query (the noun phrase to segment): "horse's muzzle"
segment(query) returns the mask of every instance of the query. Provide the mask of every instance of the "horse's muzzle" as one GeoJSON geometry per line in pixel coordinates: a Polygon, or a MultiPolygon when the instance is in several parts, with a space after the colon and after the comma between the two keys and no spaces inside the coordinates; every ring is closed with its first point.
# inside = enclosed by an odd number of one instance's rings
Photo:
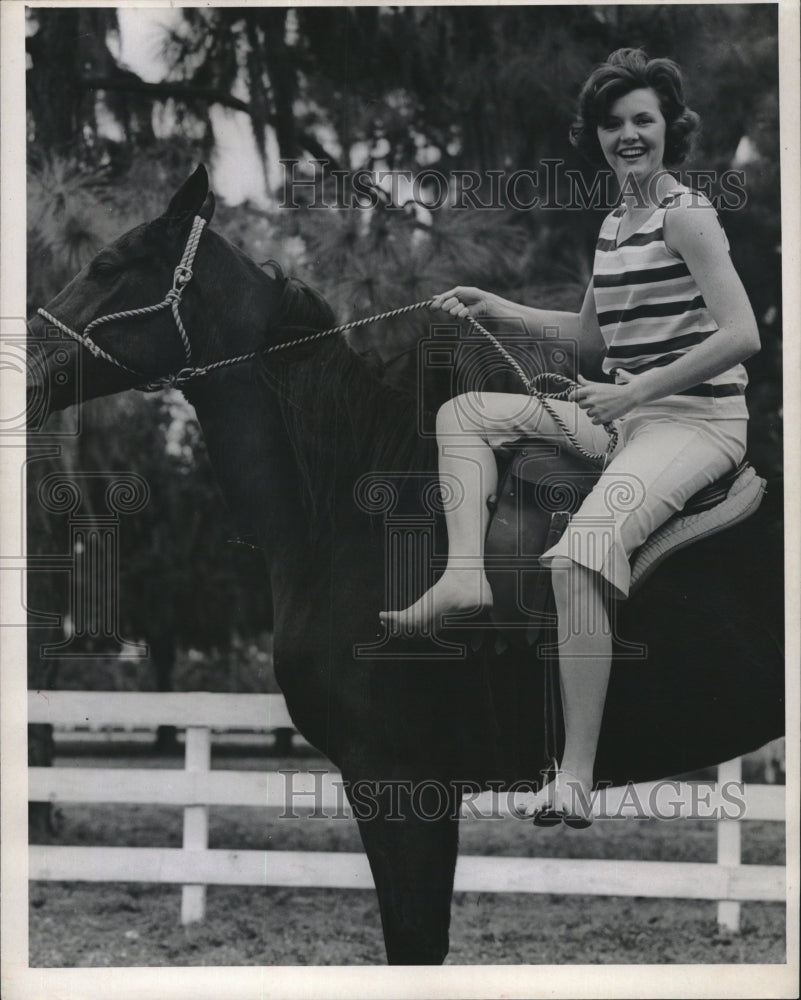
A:
{"type": "Polygon", "coordinates": [[[76,350],[74,345],[61,339],[49,338],[47,325],[41,317],[35,316],[27,322],[28,338],[26,353],[26,420],[29,430],[40,429],[51,413],[76,403],[76,350]]]}

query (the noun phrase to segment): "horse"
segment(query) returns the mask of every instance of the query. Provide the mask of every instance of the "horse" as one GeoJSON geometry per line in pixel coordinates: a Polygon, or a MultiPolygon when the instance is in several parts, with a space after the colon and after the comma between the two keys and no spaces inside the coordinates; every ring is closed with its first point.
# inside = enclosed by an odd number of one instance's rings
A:
{"type": "MultiPolygon", "coordinates": [[[[454,634],[465,642],[386,637],[377,616],[386,599],[388,532],[395,503],[405,512],[400,525],[414,538],[422,501],[437,481],[435,443],[418,432],[415,400],[387,382],[340,337],[296,342],[332,325],[335,317],[320,294],[275,266],[265,270],[210,228],[215,201],[202,165],[176,192],[164,214],[132,230],[103,250],[30,323],[29,406],[43,421],[53,410],[148,383],[178,385],[195,410],[221,490],[237,522],[248,527],[264,552],[274,604],[274,670],[298,731],[340,768],[374,878],[389,964],[440,964],[446,959],[461,802],[467,789],[507,788],[536,779],[545,765],[544,729],[549,716],[543,659],[536,650],[496,642],[490,625],[454,634]]],[[[616,614],[616,650],[596,765],[598,783],[655,780],[711,765],[757,748],[783,732],[782,579],[781,488],[772,483],[761,509],[745,523],[673,555],[616,614]],[[626,655],[635,645],[646,653],[638,658],[626,655]]],[[[445,535],[440,511],[434,512],[436,538],[445,535]]],[[[411,583],[418,595],[430,580],[411,583]]]]}

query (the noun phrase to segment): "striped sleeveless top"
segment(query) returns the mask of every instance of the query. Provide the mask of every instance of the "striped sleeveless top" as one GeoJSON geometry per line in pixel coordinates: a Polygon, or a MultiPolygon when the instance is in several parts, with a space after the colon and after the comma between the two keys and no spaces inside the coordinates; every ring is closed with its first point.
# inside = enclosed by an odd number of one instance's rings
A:
{"type": "MultiPolygon", "coordinates": [[[[688,196],[708,205],[704,197],[680,184],[671,192],[636,232],[618,243],[617,236],[625,206],[619,206],[604,219],[597,242],[593,272],[595,305],[599,324],[607,349],[602,368],[608,375],[619,369],[636,374],[671,363],[718,330],[702,295],[683,258],[665,245],[663,227],[666,209],[688,196]]],[[[744,367],[740,364],[666,399],[674,403],[684,402],[683,409],[716,417],[748,418],[744,395],[747,377],[744,367]]]]}

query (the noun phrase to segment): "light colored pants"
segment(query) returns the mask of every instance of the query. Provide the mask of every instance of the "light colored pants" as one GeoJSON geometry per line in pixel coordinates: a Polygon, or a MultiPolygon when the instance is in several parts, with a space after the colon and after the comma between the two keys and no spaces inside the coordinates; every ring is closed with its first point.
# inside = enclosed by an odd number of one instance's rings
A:
{"type": "MultiPolygon", "coordinates": [[[[734,469],[742,461],[746,448],[747,419],[718,419],[693,413],[694,399],[684,408],[681,401],[661,401],[643,405],[616,423],[619,435],[618,445],[598,481],[573,518],[562,538],[541,557],[545,563],[560,555],[597,572],[607,579],[621,598],[628,595],[630,580],[630,556],[655,530],[681,508],[693,494],[734,469]]],[[[470,402],[471,420],[483,429],[487,441],[493,449],[523,437],[547,439],[573,450],[562,432],[536,399],[514,394],[483,393],[478,397],[458,397],[470,402]]],[[[604,428],[596,424],[573,402],[549,400],[548,405],[564,419],[581,445],[591,452],[605,452],[609,439],[604,428]]]]}

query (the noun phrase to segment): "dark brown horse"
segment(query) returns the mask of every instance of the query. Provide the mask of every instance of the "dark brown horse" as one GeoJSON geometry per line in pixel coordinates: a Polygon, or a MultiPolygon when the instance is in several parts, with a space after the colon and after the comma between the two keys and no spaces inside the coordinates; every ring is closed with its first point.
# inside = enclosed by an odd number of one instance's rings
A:
{"type": "MultiPolygon", "coordinates": [[[[389,962],[441,963],[446,955],[458,832],[457,809],[463,788],[536,779],[543,764],[543,669],[533,651],[497,650],[492,632],[471,632],[460,656],[444,656],[434,641],[383,641],[377,616],[386,599],[386,529],[392,517],[410,535],[424,531],[420,498],[437,478],[433,443],[418,437],[414,400],[385,384],[338,338],[223,366],[182,385],[195,408],[220,485],[236,517],[251,528],[265,552],[275,607],[275,662],[277,675],[296,727],[340,768],[347,784],[375,782],[373,801],[355,811],[378,893],[389,962]]],[[[645,646],[647,658],[615,660],[597,762],[599,782],[659,778],[718,762],[760,746],[783,731],[781,494],[774,485],[758,514],[747,522],[674,556],[617,614],[620,639],[645,646]]],[[[194,366],[248,354],[333,322],[330,310],[316,293],[277,271],[267,274],[208,227],[202,234],[180,307],[194,366]]],[[[90,335],[123,369],[70,339],[47,340],[48,322],[37,316],[31,322],[30,407],[40,417],[78,401],[121,391],[186,366],[185,350],[169,305],[165,309],[99,324],[90,335]]],[[[74,331],[83,331],[96,317],[162,303],[197,215],[210,222],[215,207],[205,170],[200,167],[173,198],[165,215],[135,229],[101,252],[46,308],[49,314],[74,331]]],[[[436,524],[435,547],[444,545],[442,524],[436,524]]]]}

